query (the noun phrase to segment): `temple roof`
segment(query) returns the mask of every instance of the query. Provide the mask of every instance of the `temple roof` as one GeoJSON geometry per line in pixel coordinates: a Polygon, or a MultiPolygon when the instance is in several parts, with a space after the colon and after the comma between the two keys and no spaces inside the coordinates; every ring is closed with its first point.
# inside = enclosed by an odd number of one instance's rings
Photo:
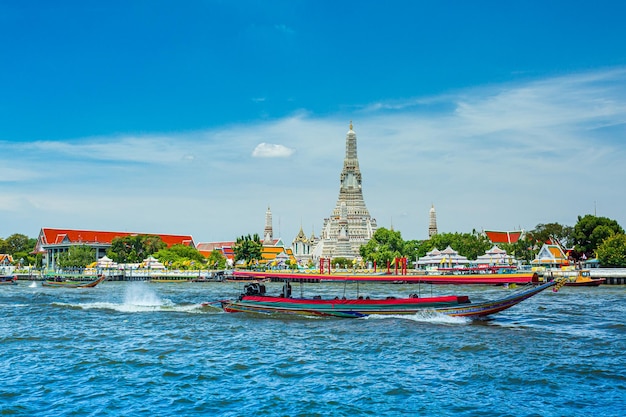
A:
{"type": "Polygon", "coordinates": [[[492,243],[516,243],[521,237],[524,231],[485,231],[485,233],[492,243]]]}
{"type": "Polygon", "coordinates": [[[152,233],[121,232],[66,229],[42,228],[40,232],[36,248],[36,252],[42,249],[41,245],[68,244],[72,243],[97,244],[111,244],[114,238],[118,237],[135,236],[159,236],[168,247],[176,244],[180,244],[195,247],[192,236],[188,235],[176,235],[152,233]]]}

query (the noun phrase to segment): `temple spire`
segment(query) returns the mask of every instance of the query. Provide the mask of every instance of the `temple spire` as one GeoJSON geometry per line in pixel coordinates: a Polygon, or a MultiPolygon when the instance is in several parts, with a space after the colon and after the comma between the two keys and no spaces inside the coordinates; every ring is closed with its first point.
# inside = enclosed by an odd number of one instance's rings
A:
{"type": "Polygon", "coordinates": [[[264,233],[264,237],[263,244],[268,245],[274,244],[273,243],[273,235],[272,214],[269,206],[269,204],[266,213],[266,215],[264,233]]]}
{"type": "Polygon", "coordinates": [[[322,257],[335,257],[339,256],[353,259],[359,257],[359,247],[369,241],[376,230],[376,220],[371,217],[363,199],[362,188],[362,180],[357,153],[357,138],[353,128],[353,124],[350,120],[349,129],[346,136],[346,151],[342,170],[340,176],[339,198],[331,216],[325,220],[321,236],[323,243],[322,257]]]}
{"type": "Polygon", "coordinates": [[[429,223],[428,234],[429,238],[430,238],[438,233],[437,226],[436,218],[436,214],[434,206],[434,204],[432,204],[429,213],[429,223]]]}

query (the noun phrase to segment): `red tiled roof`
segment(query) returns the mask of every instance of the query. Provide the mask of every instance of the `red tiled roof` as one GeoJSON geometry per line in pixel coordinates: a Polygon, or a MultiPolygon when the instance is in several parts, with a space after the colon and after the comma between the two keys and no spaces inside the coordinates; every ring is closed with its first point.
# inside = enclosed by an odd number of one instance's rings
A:
{"type": "Polygon", "coordinates": [[[207,259],[213,251],[216,250],[220,251],[226,257],[230,259],[234,259],[234,254],[232,250],[232,246],[236,243],[231,241],[226,241],[222,242],[206,242],[198,243],[196,247],[199,252],[207,259]]]}
{"type": "Polygon", "coordinates": [[[39,235],[37,246],[52,244],[59,244],[66,240],[73,243],[81,242],[86,243],[96,243],[111,244],[113,239],[117,237],[136,236],[159,236],[168,247],[177,244],[183,244],[189,246],[195,247],[192,236],[188,235],[177,235],[150,233],[120,232],[85,230],[42,228],[39,235]]]}
{"type": "Polygon", "coordinates": [[[236,242],[233,241],[225,241],[221,242],[206,242],[198,243],[196,247],[201,254],[207,259],[214,250],[218,250],[228,259],[234,260],[234,252],[232,248],[236,242]]]}
{"type": "Polygon", "coordinates": [[[196,247],[199,251],[212,251],[216,249],[220,249],[226,247],[231,247],[236,243],[231,241],[226,241],[224,242],[206,242],[198,243],[196,247]]]}
{"type": "Polygon", "coordinates": [[[516,243],[520,238],[523,232],[521,231],[485,231],[485,233],[492,243],[516,243]]]}

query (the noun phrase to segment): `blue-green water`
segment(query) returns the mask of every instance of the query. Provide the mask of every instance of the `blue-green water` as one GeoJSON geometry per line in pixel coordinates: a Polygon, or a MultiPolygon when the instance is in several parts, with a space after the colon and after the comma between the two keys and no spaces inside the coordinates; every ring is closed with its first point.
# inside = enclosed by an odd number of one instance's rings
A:
{"type": "MultiPolygon", "coordinates": [[[[483,323],[444,317],[393,317],[357,319],[262,317],[226,313],[200,306],[201,302],[237,296],[242,284],[214,283],[155,284],[106,282],[93,289],[64,289],[43,287],[22,281],[19,285],[0,287],[0,415],[84,416],[184,416],[195,415],[334,416],[423,415],[450,416],[623,416],[626,409],[626,287],[605,285],[598,288],[563,288],[557,294],[549,290],[483,323]]],[[[437,294],[467,294],[474,301],[502,296],[508,290],[498,287],[462,287],[442,286],[432,289],[437,294]]],[[[361,294],[403,296],[415,291],[415,285],[370,284],[360,286],[361,294]]],[[[306,294],[343,294],[344,284],[305,284],[306,294]]],[[[278,284],[269,284],[269,291],[278,292],[278,284]]]]}

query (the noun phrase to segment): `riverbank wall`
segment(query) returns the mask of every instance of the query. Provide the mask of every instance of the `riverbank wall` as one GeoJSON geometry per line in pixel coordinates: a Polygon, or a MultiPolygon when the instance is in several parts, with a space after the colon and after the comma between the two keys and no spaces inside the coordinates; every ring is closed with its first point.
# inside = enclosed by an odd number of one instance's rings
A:
{"type": "Polygon", "coordinates": [[[626,268],[590,268],[590,274],[592,278],[606,278],[605,285],[626,285],[626,268]]]}

